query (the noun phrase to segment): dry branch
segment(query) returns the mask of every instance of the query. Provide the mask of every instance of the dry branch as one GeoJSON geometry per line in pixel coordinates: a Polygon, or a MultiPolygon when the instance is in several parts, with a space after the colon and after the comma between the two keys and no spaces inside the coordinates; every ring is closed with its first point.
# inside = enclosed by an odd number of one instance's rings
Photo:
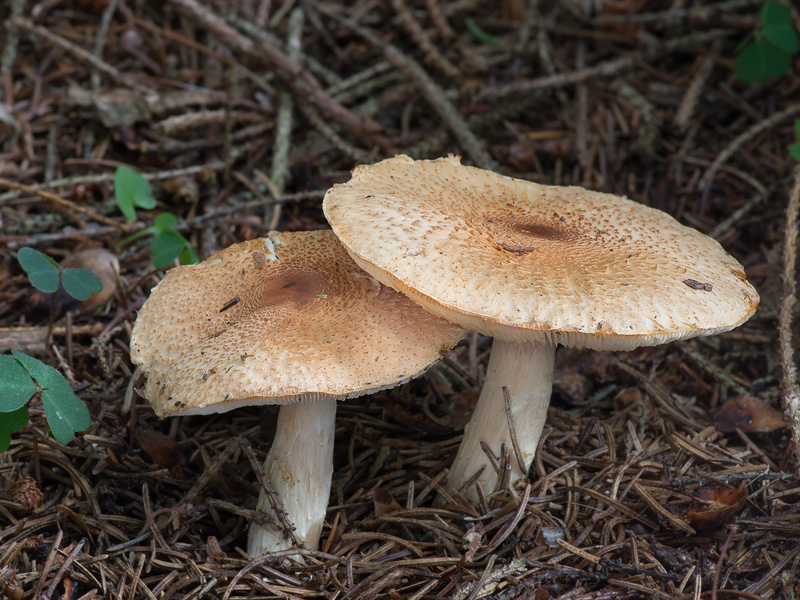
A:
{"type": "Polygon", "coordinates": [[[800,387],[797,380],[797,370],[794,354],[792,327],[793,315],[797,300],[796,291],[796,259],[798,232],[798,217],[800,213],[800,167],[795,167],[794,180],[786,210],[785,235],[783,245],[783,266],[782,273],[783,287],[780,306],[779,323],[780,352],[783,375],[781,383],[784,407],[789,417],[794,439],[795,451],[800,457],[800,387]]]}
{"type": "Polygon", "coordinates": [[[280,49],[262,37],[256,42],[243,36],[210,10],[193,0],[170,0],[208,28],[222,41],[233,46],[237,50],[257,59],[266,60],[277,68],[277,72],[285,83],[293,90],[297,97],[309,100],[354,135],[369,143],[381,142],[381,138],[377,135],[383,128],[374,121],[357,116],[328,96],[314,76],[293,60],[280,49]]]}
{"type": "Polygon", "coordinates": [[[468,125],[459,114],[455,106],[448,100],[435,82],[419,64],[401,52],[394,46],[385,42],[369,30],[327,8],[324,4],[317,4],[314,8],[352,30],[381,50],[385,58],[399,70],[406,74],[448,126],[463,148],[465,153],[477,166],[487,169],[495,168],[495,162],[486,151],[482,142],[477,138],[468,125]]]}

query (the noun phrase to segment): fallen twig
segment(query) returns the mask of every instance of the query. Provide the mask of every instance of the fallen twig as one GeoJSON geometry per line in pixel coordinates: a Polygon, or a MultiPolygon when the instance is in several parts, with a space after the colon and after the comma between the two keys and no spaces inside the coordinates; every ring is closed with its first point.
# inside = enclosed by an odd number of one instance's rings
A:
{"type": "Polygon", "coordinates": [[[445,96],[434,81],[416,61],[404,55],[394,46],[385,42],[378,36],[368,29],[361,26],[350,19],[343,17],[322,3],[315,3],[314,8],[352,30],[372,44],[381,49],[387,61],[406,74],[414,83],[447,125],[463,148],[467,156],[478,166],[482,168],[491,169],[495,167],[495,162],[486,151],[482,142],[478,139],[458,112],[456,108],[445,96]]]}
{"type": "Polygon", "coordinates": [[[717,157],[700,180],[699,184],[703,189],[699,210],[701,214],[705,212],[712,183],[715,176],[720,167],[730,158],[734,155],[743,144],[751,140],[761,133],[795,116],[800,113],[800,102],[790,106],[753,125],[734,139],[717,157]]]}
{"type": "Polygon", "coordinates": [[[783,375],[781,384],[784,408],[789,417],[795,443],[795,450],[800,456],[800,388],[797,381],[797,372],[792,341],[792,315],[796,300],[795,266],[798,231],[798,215],[800,211],[800,167],[796,167],[794,181],[786,211],[786,221],[783,252],[783,268],[782,272],[783,288],[779,313],[779,338],[780,352],[783,375]]]}
{"type": "Polygon", "coordinates": [[[94,68],[121,83],[143,93],[150,93],[153,91],[147,86],[142,84],[128,74],[120,71],[86,50],[64,38],[53,33],[44,27],[34,24],[28,19],[21,17],[15,17],[11,19],[11,24],[30,33],[47,40],[69,52],[78,58],[88,63],[94,68]]]}
{"type": "Polygon", "coordinates": [[[92,210],[79,205],[51,193],[38,188],[0,178],[0,186],[15,190],[18,190],[34,196],[39,196],[65,209],[86,215],[96,221],[120,230],[126,230],[125,225],[119,223],[92,210]]]}
{"type": "Polygon", "coordinates": [[[284,82],[292,88],[299,97],[306,98],[355,135],[370,143],[378,142],[387,145],[385,141],[381,142],[378,133],[382,128],[379,124],[371,120],[362,118],[354,114],[326,94],[319,83],[309,71],[294,61],[280,49],[263,38],[259,39],[257,43],[239,33],[218,16],[194,0],[171,0],[174,4],[205,25],[213,34],[239,51],[261,60],[266,59],[274,65],[284,82]]]}

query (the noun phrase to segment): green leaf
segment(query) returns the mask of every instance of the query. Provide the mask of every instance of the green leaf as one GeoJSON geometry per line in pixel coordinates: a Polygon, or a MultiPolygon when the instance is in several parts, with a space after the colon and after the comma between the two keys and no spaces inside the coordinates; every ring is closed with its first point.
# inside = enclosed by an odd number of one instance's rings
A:
{"type": "Polygon", "coordinates": [[[54,368],[28,355],[13,349],[12,355],[24,368],[40,387],[45,389],[64,384],[68,384],[62,375],[54,368]]]}
{"type": "Polygon", "coordinates": [[[16,410],[9,412],[0,412],[0,426],[1,426],[9,431],[17,431],[22,429],[29,423],[29,414],[27,406],[23,406],[16,410]]]}
{"type": "Polygon", "coordinates": [[[130,221],[136,220],[135,206],[145,209],[155,208],[156,201],[152,194],[152,190],[150,184],[144,177],[127,167],[118,167],[115,172],[114,181],[115,200],[126,218],[130,221]]]}
{"type": "Polygon", "coordinates": [[[25,405],[37,390],[29,374],[14,357],[7,355],[0,355],[0,387],[3,391],[0,395],[0,412],[6,413],[16,410],[25,405]]]}
{"type": "Polygon", "coordinates": [[[25,405],[20,408],[11,412],[0,412],[0,453],[4,452],[9,448],[11,440],[10,432],[23,429],[27,424],[29,420],[28,408],[25,405]]]}
{"type": "Polygon", "coordinates": [[[62,379],[62,384],[47,389],[42,392],[42,398],[49,427],[57,440],[64,444],[68,444],[72,440],[74,433],[85,430],[91,425],[91,417],[87,407],[74,393],[68,383],[62,379]]]}
{"type": "Polygon", "coordinates": [[[137,232],[126,238],[119,245],[124,246],[137,239],[149,235],[155,236],[161,233],[171,232],[178,223],[177,217],[172,213],[169,212],[160,213],[155,217],[153,225],[137,232]]]}
{"type": "Polygon", "coordinates": [[[790,155],[797,160],[800,161],[800,142],[795,142],[797,143],[792,144],[789,148],[790,155]]]}
{"type": "Polygon", "coordinates": [[[11,412],[0,412],[0,453],[4,452],[9,448],[11,440],[10,432],[23,429],[27,424],[29,420],[28,408],[25,405],[20,408],[11,412]]]}
{"type": "Polygon", "coordinates": [[[177,225],[178,221],[175,214],[168,212],[164,212],[158,214],[155,218],[153,228],[158,232],[165,232],[174,229],[177,225]]]}
{"type": "Polygon", "coordinates": [[[64,377],[55,369],[30,356],[17,351],[12,351],[12,355],[18,360],[42,389],[41,394],[49,427],[56,438],[62,443],[67,444],[72,438],[74,433],[88,428],[91,423],[91,417],[87,407],[74,393],[71,387],[64,377]]]}
{"type": "Polygon", "coordinates": [[[153,264],[158,270],[167,267],[173,260],[179,256],[189,243],[183,236],[172,230],[169,230],[156,235],[151,242],[150,247],[153,257],[153,264]]]}
{"type": "Polygon", "coordinates": [[[31,248],[24,247],[19,250],[17,256],[18,261],[28,277],[33,286],[43,292],[52,293],[58,289],[60,268],[56,262],[48,256],[31,248]]]}
{"type": "Polygon", "coordinates": [[[797,33],[792,23],[791,12],[788,6],[778,2],[771,1],[764,4],[761,12],[762,32],[765,37],[776,46],[790,55],[800,51],[800,41],[797,33]]]}
{"type": "Polygon", "coordinates": [[[62,283],[67,293],[74,298],[81,301],[85,300],[102,290],[102,282],[92,271],[85,269],[70,268],[62,270],[62,283]]]}
{"type": "Polygon", "coordinates": [[[781,49],[765,39],[757,39],[742,52],[738,57],[735,64],[735,73],[740,80],[746,83],[754,83],[768,78],[782,75],[788,72],[791,67],[791,56],[781,49]]]}
{"type": "Polygon", "coordinates": [[[179,257],[180,263],[184,265],[191,264],[195,264],[199,263],[199,258],[197,254],[193,248],[189,245],[180,253],[179,257]]]}

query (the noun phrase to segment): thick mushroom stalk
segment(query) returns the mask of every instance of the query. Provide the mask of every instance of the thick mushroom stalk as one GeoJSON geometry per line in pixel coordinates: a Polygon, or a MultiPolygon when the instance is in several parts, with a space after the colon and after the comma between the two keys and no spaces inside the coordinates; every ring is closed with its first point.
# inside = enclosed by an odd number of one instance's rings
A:
{"type": "MultiPolygon", "coordinates": [[[[501,445],[505,444],[510,456],[511,482],[526,476],[534,457],[547,415],[553,381],[555,346],[530,342],[506,342],[494,339],[485,381],[475,410],[466,427],[464,438],[448,475],[448,489],[457,490],[483,467],[483,473],[476,479],[487,493],[493,490],[499,478],[481,447],[481,442],[486,443],[495,456],[499,456],[501,445]],[[503,387],[507,388],[510,401],[510,415],[507,413],[503,387]],[[516,449],[513,443],[509,421],[515,429],[516,449]]],[[[466,497],[477,501],[476,487],[472,485],[463,491],[466,497]]]]}
{"type": "MultiPolygon", "coordinates": [[[[317,549],[330,493],[332,475],[336,404],[335,399],[325,399],[315,402],[295,403],[282,406],[279,412],[276,435],[271,449],[263,465],[263,470],[274,494],[274,502],[281,507],[286,520],[294,528],[293,535],[297,542],[309,549],[317,549]]],[[[266,491],[262,488],[255,511],[264,513],[274,521],[275,525],[261,526],[253,523],[249,532],[248,553],[252,558],[294,546],[293,538],[284,530],[266,491]]]]}

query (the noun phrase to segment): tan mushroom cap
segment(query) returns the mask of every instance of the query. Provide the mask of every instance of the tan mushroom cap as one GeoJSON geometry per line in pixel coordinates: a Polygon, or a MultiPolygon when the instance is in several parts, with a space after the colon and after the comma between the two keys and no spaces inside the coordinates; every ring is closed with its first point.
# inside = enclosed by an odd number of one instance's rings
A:
{"type": "Polygon", "coordinates": [[[574,187],[545,186],[462,165],[458,157],[416,161],[404,155],[355,169],[349,182],[332,187],[324,198],[324,212],[333,229],[358,263],[382,282],[406,294],[429,311],[465,327],[507,341],[536,341],[599,349],[627,349],[729,330],[747,320],[754,313],[760,297],[746,279],[743,267],[714,240],[683,225],[665,213],[621,197],[574,187]]]}
{"type": "Polygon", "coordinates": [[[465,333],[459,328],[428,313],[401,294],[380,284],[356,265],[331,231],[270,233],[268,237],[236,244],[200,263],[171,269],[154,289],[138,315],[131,338],[131,358],[148,375],[145,393],[158,415],[218,413],[249,404],[280,404],[324,398],[349,398],[397,385],[420,373],[456,343],[465,333]]]}

